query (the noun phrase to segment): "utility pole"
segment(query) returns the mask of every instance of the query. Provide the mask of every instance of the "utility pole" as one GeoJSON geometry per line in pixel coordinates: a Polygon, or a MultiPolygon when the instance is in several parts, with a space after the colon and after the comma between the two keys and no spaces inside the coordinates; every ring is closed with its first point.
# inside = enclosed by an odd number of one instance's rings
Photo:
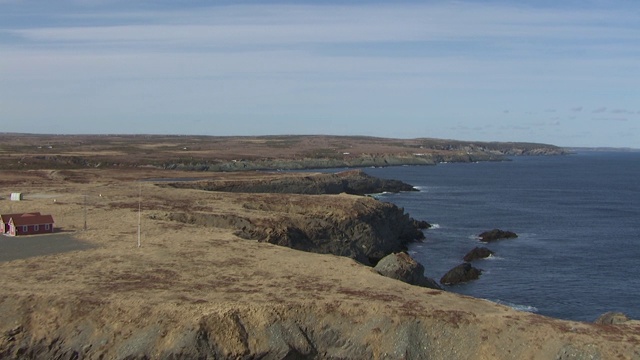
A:
{"type": "Polygon", "coordinates": [[[87,195],[84,195],[84,230],[85,232],[87,229],[87,195]]]}
{"type": "Polygon", "coordinates": [[[141,182],[139,185],[139,205],[138,220],[138,224],[137,243],[137,247],[140,248],[141,246],[141,182]]]}

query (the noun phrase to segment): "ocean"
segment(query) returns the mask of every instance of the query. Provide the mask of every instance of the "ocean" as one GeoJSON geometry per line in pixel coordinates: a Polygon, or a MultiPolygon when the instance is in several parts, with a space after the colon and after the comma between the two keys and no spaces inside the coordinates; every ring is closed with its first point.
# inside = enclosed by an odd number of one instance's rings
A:
{"type": "Polygon", "coordinates": [[[591,322],[606,311],[619,311],[640,320],[640,158],[640,152],[582,152],[566,156],[534,157],[514,157],[505,162],[447,163],[434,166],[411,166],[364,169],[368,173],[377,177],[401,180],[415,186],[421,191],[378,195],[379,199],[403,207],[413,218],[434,224],[433,228],[425,230],[426,241],[410,244],[409,253],[425,267],[425,275],[439,280],[448,270],[463,262],[462,257],[475,246],[485,246],[495,252],[495,257],[472,262],[474,266],[484,271],[479,280],[446,288],[446,290],[502,303],[517,309],[558,318],[591,322]],[[480,243],[476,235],[494,228],[516,232],[520,237],[487,244],[480,243]]]}

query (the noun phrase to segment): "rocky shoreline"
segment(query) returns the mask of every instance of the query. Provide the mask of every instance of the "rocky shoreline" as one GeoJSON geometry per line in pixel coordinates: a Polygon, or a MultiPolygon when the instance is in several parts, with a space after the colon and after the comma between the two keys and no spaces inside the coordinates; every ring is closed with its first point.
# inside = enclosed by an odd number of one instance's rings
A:
{"type": "Polygon", "coordinates": [[[222,180],[186,181],[163,183],[157,186],[165,187],[250,194],[255,193],[272,194],[265,198],[255,199],[242,205],[258,213],[249,218],[198,212],[176,212],[160,215],[156,218],[207,227],[221,227],[231,229],[240,238],[265,242],[304,251],[349,257],[365,265],[375,266],[383,257],[392,253],[406,250],[408,243],[423,239],[424,235],[421,229],[430,226],[425,222],[416,221],[395,205],[378,201],[370,197],[361,196],[370,193],[416,191],[411,185],[393,180],[384,180],[370,176],[359,170],[353,170],[332,174],[280,174],[276,177],[257,180],[229,181],[222,180]],[[343,198],[341,207],[332,206],[315,197],[303,197],[306,195],[336,195],[340,194],[360,195],[362,198],[343,198]],[[283,202],[276,194],[303,195],[298,198],[289,197],[283,202]]]}
{"type": "Polygon", "coordinates": [[[322,195],[338,194],[343,193],[353,195],[363,195],[390,192],[394,193],[402,191],[417,191],[412,185],[396,180],[381,179],[371,176],[360,170],[352,170],[335,173],[317,174],[278,173],[270,175],[266,174],[259,180],[252,179],[242,180],[226,180],[170,181],[159,185],[165,187],[198,189],[202,190],[241,193],[268,193],[322,195]]]}
{"type": "Polygon", "coordinates": [[[60,230],[89,245],[85,250],[0,262],[0,357],[10,359],[378,359],[506,359],[639,358],[640,322],[612,315],[596,324],[560,320],[523,312],[483,300],[426,287],[430,279],[418,276],[425,270],[402,251],[408,242],[421,238],[425,222],[413,219],[400,208],[361,194],[370,192],[409,191],[410,185],[380,182],[354,171],[339,175],[263,173],[221,174],[178,184],[137,180],[165,176],[185,177],[192,173],[148,171],[94,169],[24,171],[5,182],[29,194],[55,194],[56,203],[46,196],[34,196],[12,205],[14,211],[38,210],[55,215],[60,230]],[[135,246],[141,225],[142,247],[135,246]],[[84,231],[82,225],[88,216],[89,227],[84,231]],[[253,183],[261,192],[249,192],[253,183]]]}
{"type": "Polygon", "coordinates": [[[42,169],[85,169],[96,168],[119,169],[154,169],[216,172],[270,170],[300,170],[304,169],[374,167],[409,165],[433,165],[444,162],[502,161],[508,156],[563,155],[569,153],[566,149],[546,144],[503,142],[470,142],[424,138],[408,139],[394,139],[354,136],[299,135],[244,137],[137,135],[49,135],[0,133],[0,169],[11,170],[42,169]]]}

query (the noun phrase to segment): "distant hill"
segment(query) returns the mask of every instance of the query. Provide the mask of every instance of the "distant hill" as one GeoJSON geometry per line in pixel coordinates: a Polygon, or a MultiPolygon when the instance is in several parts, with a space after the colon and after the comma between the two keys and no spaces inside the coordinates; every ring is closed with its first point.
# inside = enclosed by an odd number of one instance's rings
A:
{"type": "Polygon", "coordinates": [[[426,138],[400,139],[354,136],[296,135],[240,137],[229,137],[178,135],[49,135],[0,133],[0,169],[34,169],[115,168],[151,167],[155,168],[206,171],[224,171],[298,169],[408,165],[431,165],[443,162],[501,161],[507,156],[536,155],[562,155],[568,153],[566,149],[546,144],[507,142],[475,142],[426,138]]]}
{"type": "Polygon", "coordinates": [[[610,152],[640,152],[640,148],[631,148],[623,147],[625,148],[607,147],[569,147],[564,149],[574,152],[583,151],[589,151],[610,152]]]}

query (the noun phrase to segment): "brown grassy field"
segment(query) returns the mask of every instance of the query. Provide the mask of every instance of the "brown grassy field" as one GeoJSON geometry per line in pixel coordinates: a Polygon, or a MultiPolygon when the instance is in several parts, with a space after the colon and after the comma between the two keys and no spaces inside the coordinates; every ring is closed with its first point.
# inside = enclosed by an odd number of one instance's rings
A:
{"type": "MultiPolygon", "coordinates": [[[[86,245],[83,249],[0,262],[0,352],[10,359],[32,351],[32,357],[43,358],[54,351],[76,351],[79,358],[162,358],[171,352],[187,358],[203,353],[203,333],[210,348],[215,342],[217,358],[247,358],[270,350],[272,358],[284,358],[290,353],[276,352],[288,347],[314,358],[358,358],[364,355],[375,358],[410,358],[459,359],[638,358],[640,354],[640,322],[608,326],[552,319],[515,310],[483,300],[410,285],[378,275],[372,269],[347,258],[302,252],[266,243],[239,239],[231,229],[193,225],[165,220],[164,214],[174,211],[194,211],[247,218],[271,216],[268,209],[308,209],[309,213],[319,212],[347,213],[362,201],[362,197],[347,195],[300,195],[227,193],[160,187],[154,183],[138,179],[198,176],[209,179],[245,179],[276,175],[257,173],[204,173],[165,171],[150,168],[94,169],[75,170],[25,170],[0,172],[0,212],[40,212],[53,215],[58,229],[86,245]],[[23,192],[25,201],[12,202],[7,199],[10,192],[23,192]]],[[[40,240],[54,244],[57,237],[42,236],[40,240]]],[[[168,145],[148,143],[144,146],[160,148],[168,145]]]]}
{"type": "Polygon", "coordinates": [[[171,166],[215,167],[224,164],[235,170],[238,162],[275,169],[295,163],[300,166],[321,160],[328,164],[377,164],[376,159],[383,165],[382,155],[399,163],[418,164],[436,162],[443,159],[455,161],[468,161],[474,157],[487,160],[498,159],[501,155],[529,153],[533,154],[548,153],[561,154],[565,151],[555,146],[542,144],[467,142],[433,139],[393,139],[351,136],[298,136],[229,137],[194,136],[132,135],[53,135],[7,134],[0,133],[0,169],[63,169],[97,167],[154,167],[165,168],[171,166]]]}

